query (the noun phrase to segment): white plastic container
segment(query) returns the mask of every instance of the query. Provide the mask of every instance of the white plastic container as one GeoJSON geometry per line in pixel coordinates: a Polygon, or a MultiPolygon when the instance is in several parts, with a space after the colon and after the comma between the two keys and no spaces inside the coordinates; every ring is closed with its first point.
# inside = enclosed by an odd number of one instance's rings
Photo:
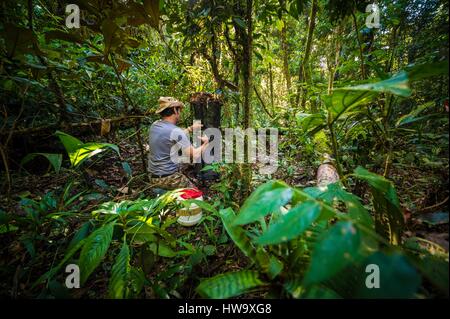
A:
{"type": "MultiPolygon", "coordinates": [[[[177,220],[178,223],[184,226],[191,226],[195,225],[201,220],[202,216],[202,209],[197,204],[193,203],[191,203],[189,207],[183,207],[179,209],[176,213],[177,216],[179,216],[177,220]]],[[[197,197],[191,197],[187,199],[182,198],[183,193],[182,193],[177,196],[177,201],[181,202],[182,201],[191,199],[198,200],[203,200],[203,197],[201,195],[197,197]]]]}

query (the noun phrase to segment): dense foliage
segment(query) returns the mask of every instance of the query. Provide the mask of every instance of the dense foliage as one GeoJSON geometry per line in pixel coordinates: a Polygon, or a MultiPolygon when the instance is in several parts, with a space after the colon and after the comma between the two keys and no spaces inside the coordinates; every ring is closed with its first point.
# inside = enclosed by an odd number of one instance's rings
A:
{"type": "MultiPolygon", "coordinates": [[[[196,0],[192,1],[152,0],[105,1],[5,0],[0,5],[1,186],[0,207],[0,296],[35,298],[226,298],[238,296],[276,298],[431,298],[448,297],[448,53],[448,2],[439,0],[377,1],[380,15],[380,27],[367,26],[369,1],[313,0],[196,0]],[[221,127],[276,127],[279,131],[278,170],[273,174],[261,174],[256,164],[216,163],[206,168],[219,172],[220,181],[202,186],[206,201],[185,201],[200,205],[205,213],[200,223],[191,229],[178,225],[173,212],[179,209],[175,191],[157,196],[148,185],[146,167],[148,125],[157,118],[154,113],[159,96],[173,96],[187,103],[195,92],[212,92],[222,100],[221,127]],[[316,171],[326,157],[335,166],[341,180],[322,187],[316,183],[316,171]],[[78,264],[81,275],[79,290],[66,288],[67,264],[78,264]],[[366,287],[367,268],[371,263],[380,266],[381,289],[370,289],[366,287]],[[80,28],[69,28],[66,23],[68,3],[77,4],[80,9],[80,28]]],[[[180,126],[192,125],[193,111],[186,107],[180,126]]]]}

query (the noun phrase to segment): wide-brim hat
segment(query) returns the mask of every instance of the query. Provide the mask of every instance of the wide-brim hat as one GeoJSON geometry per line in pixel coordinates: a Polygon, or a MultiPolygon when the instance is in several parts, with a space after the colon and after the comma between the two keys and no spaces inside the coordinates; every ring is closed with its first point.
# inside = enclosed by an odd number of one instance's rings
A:
{"type": "Polygon", "coordinates": [[[172,97],[160,97],[158,101],[159,102],[159,106],[155,113],[158,114],[165,110],[166,109],[174,107],[184,107],[184,104],[181,102],[172,97]]]}

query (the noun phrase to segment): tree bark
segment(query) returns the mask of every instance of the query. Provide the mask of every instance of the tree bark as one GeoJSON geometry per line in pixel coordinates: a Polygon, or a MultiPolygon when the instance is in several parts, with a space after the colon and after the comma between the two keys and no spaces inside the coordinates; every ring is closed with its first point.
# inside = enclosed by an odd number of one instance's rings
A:
{"type": "Polygon", "coordinates": [[[269,63],[269,78],[270,92],[270,96],[271,106],[273,109],[274,105],[274,94],[273,77],[272,65],[273,64],[269,63]]]}
{"type": "Polygon", "coordinates": [[[351,15],[352,15],[354,27],[355,28],[356,36],[359,48],[360,70],[361,68],[361,79],[365,80],[366,76],[365,64],[364,61],[363,48],[359,34],[359,30],[355,13],[352,11],[351,15]]]}
{"type": "MultiPolygon", "coordinates": [[[[253,2],[252,0],[246,0],[245,17],[247,28],[246,32],[242,32],[242,80],[243,86],[242,90],[243,102],[243,121],[242,125],[244,129],[249,128],[251,124],[252,111],[251,107],[252,85],[252,52],[253,38],[252,34],[253,30],[252,20],[253,2]]],[[[246,134],[244,142],[244,163],[240,167],[240,172],[242,183],[241,196],[242,194],[242,200],[249,196],[252,176],[251,165],[249,160],[248,147],[250,142],[246,134]]]]}
{"type": "Polygon", "coordinates": [[[302,101],[302,107],[304,106],[304,102],[306,102],[306,87],[305,90],[302,89],[303,83],[306,78],[306,67],[309,62],[309,59],[311,51],[313,34],[315,27],[315,20],[317,12],[318,7],[317,0],[312,0],[311,11],[310,11],[308,31],[303,62],[301,62],[299,69],[299,78],[297,90],[297,94],[295,104],[298,106],[300,100],[300,96],[303,96],[304,98],[302,101]]]}
{"type": "Polygon", "coordinates": [[[281,32],[281,45],[282,49],[283,67],[283,72],[286,83],[286,87],[289,99],[290,104],[292,104],[291,89],[291,78],[289,68],[289,57],[288,46],[286,36],[286,25],[284,22],[281,32]]]}

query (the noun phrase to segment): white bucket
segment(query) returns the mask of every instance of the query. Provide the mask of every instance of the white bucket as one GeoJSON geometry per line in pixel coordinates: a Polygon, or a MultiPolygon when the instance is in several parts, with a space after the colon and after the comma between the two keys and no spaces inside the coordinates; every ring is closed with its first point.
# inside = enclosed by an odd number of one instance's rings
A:
{"type": "MultiPolygon", "coordinates": [[[[202,210],[199,206],[194,203],[191,203],[189,207],[184,207],[179,209],[176,213],[177,216],[179,216],[177,220],[178,223],[184,226],[192,226],[196,224],[201,220],[202,216],[202,210]]],[[[176,199],[181,202],[185,200],[180,196],[176,199]]],[[[203,200],[203,196],[201,196],[197,198],[193,198],[196,200],[203,200]]]]}

